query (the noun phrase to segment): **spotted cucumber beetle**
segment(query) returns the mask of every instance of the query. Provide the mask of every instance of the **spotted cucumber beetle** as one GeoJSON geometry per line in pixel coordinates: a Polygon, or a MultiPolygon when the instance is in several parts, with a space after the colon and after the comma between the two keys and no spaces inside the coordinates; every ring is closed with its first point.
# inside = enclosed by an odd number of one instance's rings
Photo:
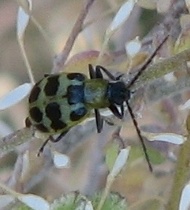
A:
{"type": "Polygon", "coordinates": [[[124,117],[124,102],[127,106],[142,145],[149,168],[152,172],[152,169],[143,139],[133,112],[129,102],[131,92],[130,88],[150,63],[167,38],[167,36],[160,44],[133,78],[127,85],[118,77],[113,76],[107,69],[102,66],[97,65],[95,68],[89,63],[89,70],[90,80],[83,73],[67,73],[63,72],[58,74],[46,75],[45,77],[35,84],[30,94],[28,103],[29,115],[25,122],[27,126],[33,126],[38,130],[49,134],[50,136],[43,144],[39,152],[42,152],[44,147],[49,140],[56,142],[60,140],[72,127],[80,123],[90,115],[90,111],[94,109],[97,129],[98,134],[102,131],[103,125],[103,120],[98,109],[105,108],[109,108],[115,116],[121,119],[124,117]],[[58,133],[60,135],[55,139],[51,136],[58,133]],[[103,77],[103,73],[109,78],[108,80],[103,77]]]}

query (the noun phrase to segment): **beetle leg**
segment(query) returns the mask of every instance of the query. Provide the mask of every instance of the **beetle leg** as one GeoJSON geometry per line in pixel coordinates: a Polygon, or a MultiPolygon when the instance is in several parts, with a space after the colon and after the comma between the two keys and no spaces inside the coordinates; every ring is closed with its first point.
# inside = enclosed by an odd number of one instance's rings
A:
{"type": "Polygon", "coordinates": [[[111,111],[117,118],[122,119],[123,118],[124,112],[122,106],[121,107],[121,114],[119,111],[117,107],[118,106],[116,106],[112,104],[109,106],[109,108],[111,111]]]}
{"type": "Polygon", "coordinates": [[[98,109],[94,109],[95,111],[96,124],[97,128],[97,132],[100,133],[101,133],[103,126],[103,120],[98,109]]]}
{"type": "Polygon", "coordinates": [[[121,74],[115,78],[117,79],[115,80],[120,80],[124,75],[123,73],[121,74]]]}
{"type": "Polygon", "coordinates": [[[37,154],[37,156],[40,156],[41,153],[43,153],[43,151],[46,145],[50,140],[50,138],[54,138],[51,136],[49,136],[47,140],[46,138],[46,142],[45,140],[44,142],[40,148],[37,154]]]}
{"type": "Polygon", "coordinates": [[[95,71],[96,77],[97,78],[103,79],[103,75],[102,74],[101,69],[96,67],[95,71]]]}
{"type": "Polygon", "coordinates": [[[58,137],[54,139],[53,136],[50,135],[47,140],[43,143],[38,152],[37,156],[40,156],[41,153],[43,153],[44,148],[49,141],[54,142],[54,143],[60,141],[61,139],[69,130],[62,132],[58,137]]]}
{"type": "Polygon", "coordinates": [[[89,71],[90,79],[92,79],[96,78],[95,70],[94,69],[92,65],[90,63],[89,66],[89,71]]]}
{"type": "Polygon", "coordinates": [[[91,79],[97,78],[101,78],[102,80],[103,76],[100,69],[98,68],[95,69],[95,71],[93,67],[90,63],[89,66],[89,74],[91,79]]]}
{"type": "Polygon", "coordinates": [[[103,66],[97,65],[95,71],[92,65],[90,63],[89,65],[89,71],[90,77],[91,79],[96,78],[103,78],[103,76],[101,71],[102,71],[112,80],[119,80],[121,76],[122,77],[124,75],[122,74],[117,77],[116,77],[112,74],[105,68],[103,66]]]}
{"type": "Polygon", "coordinates": [[[124,115],[124,106],[123,103],[120,107],[122,118],[124,115]]]}
{"type": "Polygon", "coordinates": [[[56,138],[54,139],[51,135],[50,137],[50,141],[55,142],[53,143],[60,141],[63,136],[67,133],[68,133],[69,129],[63,132],[56,138]]]}
{"type": "Polygon", "coordinates": [[[103,66],[97,65],[96,68],[96,72],[97,70],[101,71],[101,70],[112,80],[117,80],[115,76],[112,74],[105,68],[103,66]]]}

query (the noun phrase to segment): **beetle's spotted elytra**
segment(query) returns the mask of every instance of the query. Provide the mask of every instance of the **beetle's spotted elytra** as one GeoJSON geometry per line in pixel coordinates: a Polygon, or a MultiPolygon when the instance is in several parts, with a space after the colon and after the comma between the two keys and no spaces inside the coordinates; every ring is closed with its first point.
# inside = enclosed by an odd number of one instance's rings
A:
{"type": "Polygon", "coordinates": [[[60,133],[65,131],[82,121],[89,113],[87,109],[84,105],[84,81],[86,80],[86,76],[82,74],[78,73],[64,73],[60,74],[54,75],[49,75],[45,77],[37,83],[34,86],[29,97],[29,119],[34,126],[40,131],[52,134],[60,133]]]}
{"type": "Polygon", "coordinates": [[[81,73],[67,73],[63,72],[58,74],[46,75],[38,82],[34,86],[30,94],[28,102],[28,109],[29,115],[25,122],[27,126],[33,126],[38,130],[45,133],[48,133],[50,137],[43,144],[39,152],[42,152],[44,147],[49,140],[54,141],[58,141],[73,127],[81,122],[89,116],[93,109],[95,112],[96,125],[98,133],[102,132],[103,124],[103,120],[100,114],[99,109],[108,107],[115,116],[121,119],[124,117],[124,105],[126,104],[136,129],[137,133],[142,145],[149,168],[152,172],[152,167],[149,160],[146,149],[141,133],[129,102],[131,90],[130,89],[135,82],[150,63],[156,54],[168,37],[168,35],[156,49],[133,78],[127,85],[118,77],[113,76],[106,68],[98,65],[94,67],[89,63],[89,72],[90,78],[81,73]],[[58,133],[60,135],[55,139],[51,136],[58,133]],[[106,78],[102,77],[104,73],[108,77],[106,78]]]}

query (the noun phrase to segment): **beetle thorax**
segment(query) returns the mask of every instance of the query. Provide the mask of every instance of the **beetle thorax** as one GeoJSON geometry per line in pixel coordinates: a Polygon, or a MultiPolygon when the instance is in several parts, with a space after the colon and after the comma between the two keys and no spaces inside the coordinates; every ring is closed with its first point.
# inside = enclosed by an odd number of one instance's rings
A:
{"type": "Polygon", "coordinates": [[[109,83],[107,80],[101,79],[91,79],[86,81],[85,82],[84,95],[85,103],[88,107],[92,109],[95,108],[105,108],[109,106],[109,101],[107,97],[107,88],[109,83]]]}

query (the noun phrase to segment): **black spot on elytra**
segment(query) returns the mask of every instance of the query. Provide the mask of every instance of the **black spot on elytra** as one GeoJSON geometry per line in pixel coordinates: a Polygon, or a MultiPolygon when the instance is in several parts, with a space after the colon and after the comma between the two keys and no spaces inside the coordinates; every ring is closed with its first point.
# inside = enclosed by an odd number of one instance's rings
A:
{"type": "Polygon", "coordinates": [[[49,103],[46,107],[45,109],[46,115],[51,121],[55,121],[60,119],[61,117],[61,113],[59,104],[55,103],[57,102],[51,102],[53,103],[49,103]]]}
{"type": "Polygon", "coordinates": [[[85,107],[80,107],[82,108],[76,109],[76,110],[71,112],[70,117],[71,121],[77,121],[81,119],[81,118],[87,114],[87,111],[85,107]]]}
{"type": "Polygon", "coordinates": [[[29,97],[29,103],[35,102],[37,100],[40,93],[41,89],[39,86],[35,85],[32,90],[29,97]]]}
{"type": "Polygon", "coordinates": [[[58,104],[55,102],[51,103],[49,103],[46,107],[45,109],[46,115],[49,119],[51,122],[51,128],[56,131],[59,130],[63,129],[63,128],[67,127],[67,123],[66,125],[61,119],[61,113],[59,104],[58,104]]]}
{"type": "Polygon", "coordinates": [[[37,122],[41,122],[42,118],[43,118],[43,114],[38,107],[32,107],[29,111],[30,115],[33,120],[37,122]]]}
{"type": "Polygon", "coordinates": [[[67,92],[67,96],[68,102],[70,105],[80,103],[84,103],[84,86],[82,85],[70,85],[69,87],[68,85],[67,92]]]}
{"type": "Polygon", "coordinates": [[[85,76],[83,74],[77,73],[69,73],[68,75],[67,73],[67,77],[69,80],[73,80],[84,81],[85,80],[85,76]]]}
{"type": "Polygon", "coordinates": [[[42,132],[49,132],[48,128],[41,123],[34,126],[36,127],[36,128],[42,132]]]}
{"type": "Polygon", "coordinates": [[[51,124],[51,128],[56,131],[59,130],[63,129],[68,126],[66,125],[68,124],[66,124],[60,120],[53,120],[51,124]]]}
{"type": "Polygon", "coordinates": [[[44,93],[45,91],[46,96],[52,96],[56,95],[57,91],[59,87],[59,75],[52,75],[47,78],[47,82],[44,88],[44,93]]]}

